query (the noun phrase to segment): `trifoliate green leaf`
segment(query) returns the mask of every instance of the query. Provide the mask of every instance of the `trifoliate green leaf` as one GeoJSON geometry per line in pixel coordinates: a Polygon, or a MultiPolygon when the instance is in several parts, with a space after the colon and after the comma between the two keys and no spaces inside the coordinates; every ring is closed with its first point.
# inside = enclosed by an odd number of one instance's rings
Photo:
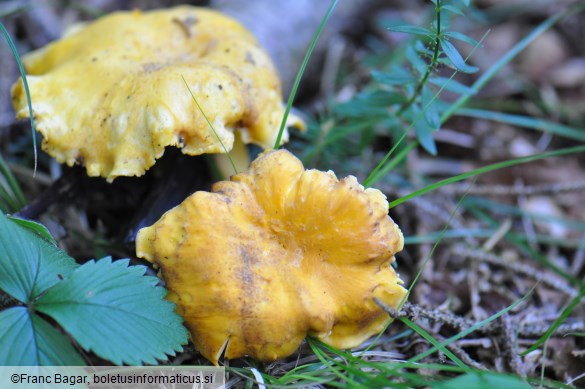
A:
{"type": "Polygon", "coordinates": [[[157,285],[158,279],[154,277],[144,276],[145,268],[141,266],[128,266],[128,260],[121,260],[113,262],[107,257],[96,262],[90,261],[79,267],[65,279],[42,295],[36,303],[36,308],[56,320],[85,350],[91,350],[101,357],[117,364],[137,365],[142,363],[157,364],[156,359],[167,360],[167,354],[174,355],[188,339],[187,331],[182,324],[182,318],[174,312],[175,305],[163,299],[166,293],[165,289],[157,285]]]}
{"type": "Polygon", "coordinates": [[[11,307],[0,312],[0,361],[1,366],[66,366],[85,365],[84,361],[64,335],[36,314],[31,314],[27,307],[11,307]]]}
{"type": "Polygon", "coordinates": [[[0,212],[0,288],[19,301],[26,303],[59,281],[60,277],[67,277],[78,264],[64,252],[37,235],[37,234],[13,221],[0,212]]]}

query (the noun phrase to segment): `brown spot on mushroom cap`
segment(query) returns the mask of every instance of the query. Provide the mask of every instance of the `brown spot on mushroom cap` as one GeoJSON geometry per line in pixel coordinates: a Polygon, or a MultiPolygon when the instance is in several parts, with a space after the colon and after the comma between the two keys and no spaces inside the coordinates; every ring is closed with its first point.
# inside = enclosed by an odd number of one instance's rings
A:
{"type": "Polygon", "coordinates": [[[375,189],[364,189],[353,176],[338,180],[333,173],[304,169],[300,161],[285,150],[264,152],[251,166],[250,170],[214,185],[211,192],[196,192],[150,227],[140,230],[137,237],[137,255],[159,265],[170,292],[170,298],[179,305],[196,346],[206,358],[216,364],[227,339],[226,358],[235,358],[248,355],[265,362],[291,355],[307,335],[314,336],[331,345],[342,348],[354,347],[381,330],[391,319],[374,301],[374,297],[391,307],[398,307],[407,293],[391,264],[404,245],[401,231],[388,215],[388,204],[384,195],[375,189]],[[189,304],[180,297],[186,293],[194,297],[189,304]]]}
{"type": "MultiPolygon", "coordinates": [[[[37,129],[44,134],[43,147],[60,162],[74,164],[78,155],[83,156],[89,176],[104,176],[110,181],[119,176],[141,175],[161,157],[166,146],[180,146],[185,154],[225,153],[221,143],[231,150],[234,140],[234,131],[241,131],[241,140],[267,148],[273,146],[278,128],[270,123],[278,123],[284,112],[278,76],[270,59],[247,30],[234,20],[214,11],[190,6],[182,6],[170,9],[144,12],[117,12],[75,29],[60,40],[25,56],[23,62],[27,71],[37,129]],[[217,137],[197,107],[183,81],[183,77],[217,132],[217,137]],[[241,60],[249,54],[254,57],[254,65],[241,60]],[[67,128],[84,129],[72,134],[67,128]],[[186,136],[178,137],[177,131],[184,131],[186,136]],[[186,140],[184,145],[179,144],[180,139],[186,140]]],[[[19,118],[29,117],[22,79],[13,86],[13,104],[19,118]]],[[[283,142],[289,138],[285,132],[283,142]]]]}

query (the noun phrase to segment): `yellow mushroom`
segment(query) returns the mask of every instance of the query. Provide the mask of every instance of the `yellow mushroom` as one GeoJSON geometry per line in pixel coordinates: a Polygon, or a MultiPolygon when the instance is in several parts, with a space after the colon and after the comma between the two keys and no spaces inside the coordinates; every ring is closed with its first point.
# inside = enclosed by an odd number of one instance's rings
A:
{"type": "MultiPolygon", "coordinates": [[[[100,18],[89,24],[73,29],[61,39],[23,57],[23,62],[27,72],[37,129],[44,135],[43,148],[60,162],[70,164],[84,162],[89,176],[102,176],[110,181],[119,176],[140,176],[162,156],[166,146],[179,146],[184,154],[222,153],[233,148],[235,130],[244,143],[253,143],[265,148],[273,147],[284,109],[281,99],[280,81],[271,61],[252,35],[237,22],[217,12],[189,6],[182,6],[166,10],[119,12],[100,18]],[[189,88],[215,130],[215,134],[190,95],[189,88]]],[[[12,87],[13,103],[18,119],[29,116],[22,79],[12,87]]],[[[289,123],[300,123],[294,116],[289,123]]],[[[285,131],[283,143],[289,138],[285,131]]]]}
{"type": "Polygon", "coordinates": [[[403,248],[403,237],[399,228],[388,215],[388,204],[384,195],[376,189],[364,189],[353,176],[338,180],[333,172],[305,170],[301,162],[286,150],[264,152],[252,164],[248,171],[214,185],[211,192],[196,192],[150,227],[140,229],[136,240],[137,254],[158,266],[170,292],[168,297],[176,303],[191,333],[193,342],[203,355],[216,365],[223,350],[227,359],[248,355],[260,361],[271,361],[293,354],[307,334],[338,348],[352,348],[384,328],[391,319],[375,302],[374,297],[390,307],[398,308],[407,293],[391,265],[395,254],[403,248]]]}

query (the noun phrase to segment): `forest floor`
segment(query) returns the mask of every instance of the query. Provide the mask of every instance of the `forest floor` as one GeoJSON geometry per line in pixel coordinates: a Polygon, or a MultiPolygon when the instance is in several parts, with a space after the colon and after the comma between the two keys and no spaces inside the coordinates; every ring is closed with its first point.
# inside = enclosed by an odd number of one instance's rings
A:
{"type": "MultiPolygon", "coordinates": [[[[408,303],[383,335],[368,344],[364,359],[371,362],[409,361],[433,347],[421,333],[425,332],[440,343],[464,331],[467,336],[448,342],[445,348],[473,370],[507,374],[551,387],[563,384],[585,388],[585,154],[581,152],[514,165],[445,185],[392,207],[390,213],[405,235],[405,250],[397,255],[398,270],[407,287],[414,283],[408,303]],[[540,339],[542,344],[526,353],[540,339]]],[[[430,135],[432,142],[413,129],[396,152],[404,157],[371,185],[383,191],[391,202],[427,186],[488,165],[585,144],[585,11],[566,15],[528,41],[546,20],[575,5],[575,1],[513,1],[479,0],[464,15],[455,17],[449,28],[481,42],[481,48],[463,44],[456,46],[477,72],[456,75],[460,85],[472,86],[497,66],[497,72],[430,135]],[[500,67],[498,63],[517,49],[522,42],[530,43],[500,67]]],[[[404,49],[413,36],[380,27],[386,19],[428,27],[433,17],[433,4],[424,1],[370,2],[371,12],[354,14],[355,20],[329,32],[328,41],[316,49],[314,64],[301,86],[294,106],[309,125],[305,134],[292,129],[290,143],[285,147],[301,158],[307,167],[335,171],[338,177],[353,175],[363,184],[399,137],[393,126],[408,128],[414,118],[405,116],[396,121],[372,96],[393,86],[372,78],[372,70],[388,73],[397,66],[411,73],[404,49]]],[[[18,68],[6,43],[0,52],[0,152],[35,207],[30,214],[49,227],[61,247],[80,262],[109,255],[144,263],[135,257],[132,241],[138,223],[153,216],[139,207],[151,191],[156,191],[166,165],[181,164],[188,173],[194,167],[178,153],[168,151],[158,169],[139,180],[127,177],[110,184],[101,179],[84,177],[83,169],[62,167],[41,151],[35,175],[29,122],[16,120],[11,104],[10,87],[19,77],[18,68]],[[48,190],[63,175],[71,189],[71,197],[48,190]]],[[[119,9],[148,9],[175,5],[175,1],[54,1],[40,8],[27,1],[12,0],[0,4],[0,16],[21,55],[57,39],[70,24],[119,9]]],[[[274,377],[282,376],[297,366],[318,360],[312,347],[305,345],[298,354],[284,361],[258,367],[251,361],[232,361],[232,366],[253,366],[274,377]]],[[[424,369],[415,369],[419,376],[451,378],[452,373],[431,368],[437,364],[450,364],[454,361],[443,352],[434,352],[422,360],[424,369]]],[[[461,91],[446,90],[438,101],[442,114],[456,103],[461,91]]],[[[173,361],[186,364],[207,364],[192,347],[173,361]]],[[[431,69],[436,77],[449,77],[453,69],[444,62],[431,69]]],[[[345,370],[321,385],[350,385],[344,379],[345,370]]],[[[208,189],[211,179],[203,177],[196,185],[208,189]]],[[[409,382],[405,373],[396,375],[394,383],[409,382]]],[[[282,74],[288,86],[296,74],[282,74]]],[[[244,379],[236,375],[231,382],[243,386],[244,379]]]]}

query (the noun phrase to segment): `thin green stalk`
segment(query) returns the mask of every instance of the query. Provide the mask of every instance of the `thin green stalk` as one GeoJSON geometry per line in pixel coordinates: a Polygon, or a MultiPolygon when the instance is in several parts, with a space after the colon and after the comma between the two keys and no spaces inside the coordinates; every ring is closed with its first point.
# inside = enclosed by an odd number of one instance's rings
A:
{"type": "MultiPolygon", "coordinates": [[[[578,278],[567,272],[539,252],[531,248],[526,242],[526,237],[521,237],[514,233],[509,232],[505,236],[506,240],[512,243],[524,253],[527,257],[535,260],[545,267],[551,270],[572,284],[580,287],[584,285],[578,278]]],[[[494,228],[498,228],[499,224],[496,220],[486,214],[483,210],[478,207],[468,207],[468,211],[478,219],[485,222],[494,228]]]]}
{"type": "Polygon", "coordinates": [[[274,149],[277,150],[280,146],[283,134],[286,127],[286,123],[298,88],[306,67],[323,29],[338,1],[339,0],[332,0],[332,1],[316,32],[313,37],[297,75],[288,99],[287,105],[283,116],[278,134],[274,145],[274,149]]]}
{"type": "MultiPolygon", "coordinates": [[[[443,236],[446,232],[452,221],[457,211],[467,196],[474,183],[475,182],[471,182],[466,191],[461,197],[453,210],[450,214],[449,218],[447,222],[443,228],[438,238],[430,251],[427,255],[422,265],[411,284],[408,290],[408,295],[410,294],[415,284],[416,284],[428,262],[434,253],[436,249],[442,240],[443,236]]],[[[403,301],[401,305],[405,302],[403,301]]]]}
{"type": "MultiPolygon", "coordinates": [[[[388,159],[406,138],[408,134],[408,130],[413,126],[411,125],[398,140],[393,146],[389,152],[385,155],[381,162],[377,165],[364,182],[364,187],[369,187],[378,180],[380,176],[378,173],[382,168],[385,164],[388,159]]],[[[414,141],[411,147],[414,148],[418,145],[418,141],[414,141]]]]}
{"type": "Polygon", "coordinates": [[[446,342],[441,343],[432,337],[429,333],[406,317],[403,317],[399,319],[410,328],[415,331],[434,346],[434,348],[441,351],[459,367],[467,372],[471,372],[473,370],[464,363],[456,356],[452,352],[446,348],[446,342]]]}
{"type": "Polygon", "coordinates": [[[33,142],[34,164],[33,177],[35,177],[37,168],[38,160],[38,155],[36,141],[36,131],[34,118],[30,93],[25,71],[21,60],[17,50],[8,32],[3,23],[0,22],[0,29],[8,43],[14,57],[16,61],[22,78],[28,105],[29,115],[31,126],[31,130],[33,142]]]}
{"type": "Polygon", "coordinates": [[[311,338],[307,338],[307,342],[311,348],[317,358],[328,368],[340,379],[348,382],[348,384],[357,385],[358,383],[352,380],[341,372],[341,370],[334,366],[334,364],[329,363],[326,359],[326,355],[319,348],[317,344],[311,338]]]}
{"type": "Polygon", "coordinates": [[[188,84],[182,74],[181,77],[187,88],[193,100],[203,116],[206,121],[212,130],[212,131],[218,140],[228,158],[233,169],[236,175],[238,172],[236,166],[228,150],[217,133],[214,127],[198,102],[188,84]]]}
{"type": "MultiPolygon", "coordinates": [[[[389,163],[385,165],[380,165],[384,167],[378,171],[371,179],[367,179],[363,186],[367,188],[370,184],[376,182],[389,172],[392,169],[404,160],[407,159],[406,158],[413,149],[417,147],[418,142],[412,142],[404,147],[389,163]]],[[[390,154],[394,152],[394,150],[399,144],[398,142],[392,149],[390,154]]]]}
{"type": "Polygon", "coordinates": [[[0,173],[5,180],[13,195],[15,200],[18,204],[19,209],[23,207],[27,204],[27,200],[22,191],[18,182],[12,173],[8,165],[0,154],[0,173]]]}
{"type": "Polygon", "coordinates": [[[457,182],[471,177],[507,167],[518,165],[551,157],[555,157],[582,152],[585,152],[585,146],[578,146],[528,156],[500,162],[485,166],[462,174],[445,179],[420,189],[393,201],[389,205],[390,208],[394,207],[416,197],[437,189],[443,186],[457,182]]]}
{"type": "Polygon", "coordinates": [[[546,132],[564,137],[566,138],[585,142],[585,132],[583,129],[575,128],[545,120],[538,118],[534,118],[522,115],[518,115],[499,112],[480,109],[462,108],[457,111],[458,116],[463,116],[484,119],[509,124],[520,127],[546,132]]]}

